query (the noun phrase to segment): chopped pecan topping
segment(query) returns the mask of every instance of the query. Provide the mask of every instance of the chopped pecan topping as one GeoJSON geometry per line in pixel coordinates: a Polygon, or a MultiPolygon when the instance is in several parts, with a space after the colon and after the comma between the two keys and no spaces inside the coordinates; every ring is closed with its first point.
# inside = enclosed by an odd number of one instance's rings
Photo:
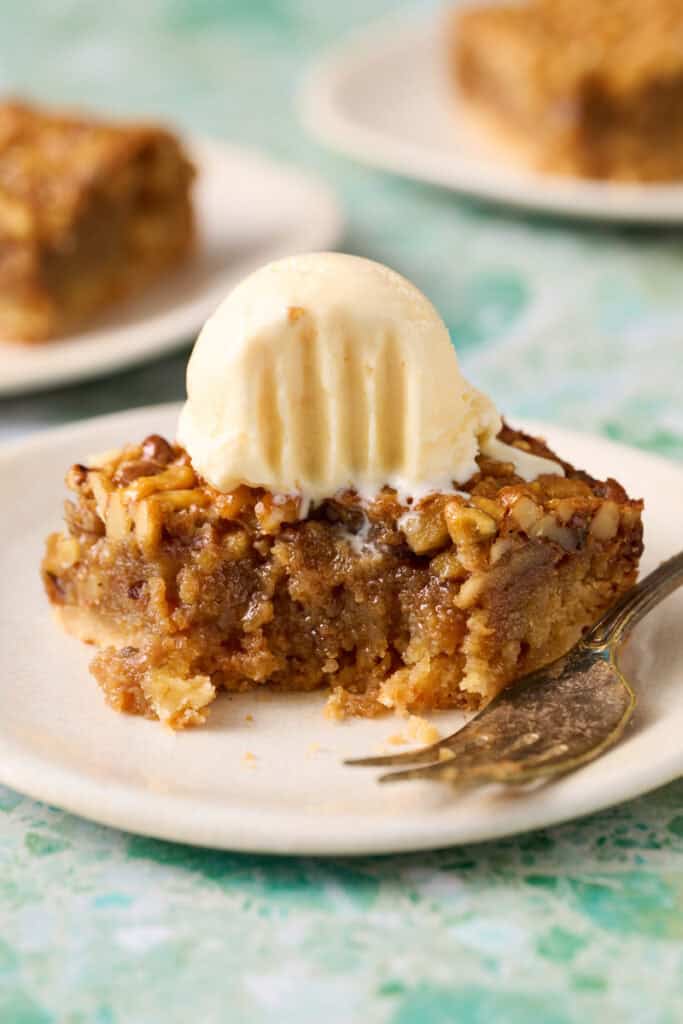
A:
{"type": "Polygon", "coordinates": [[[494,518],[482,509],[464,506],[457,501],[453,501],[447,505],[445,512],[446,524],[451,538],[456,545],[470,544],[488,540],[497,533],[497,524],[494,518]]]}
{"type": "MultiPolygon", "coordinates": [[[[138,500],[159,492],[184,490],[194,488],[196,483],[196,478],[191,466],[184,466],[172,465],[152,476],[142,476],[133,481],[127,489],[127,496],[133,500],[138,500]]],[[[204,491],[208,502],[209,495],[204,491]]]]}
{"type": "Polygon", "coordinates": [[[160,463],[146,459],[131,461],[127,461],[120,464],[113,477],[114,482],[118,484],[127,485],[141,477],[149,477],[159,474],[162,470],[160,463]]]}
{"type": "Polygon", "coordinates": [[[419,555],[436,552],[447,544],[449,540],[448,530],[444,516],[444,499],[434,500],[428,499],[416,508],[404,514],[399,521],[399,525],[405,536],[406,541],[413,552],[419,555]]]}
{"type": "Polygon", "coordinates": [[[615,502],[607,500],[601,505],[593,519],[590,526],[590,532],[597,540],[608,541],[613,539],[617,534],[619,527],[619,507],[615,502]]]}
{"type": "Polygon", "coordinates": [[[142,452],[145,459],[151,460],[161,465],[166,465],[172,461],[174,457],[174,451],[171,445],[161,435],[153,434],[146,437],[142,444],[142,452]]]}
{"type": "Polygon", "coordinates": [[[76,491],[85,484],[88,477],[89,468],[81,464],[75,464],[69,468],[66,478],[66,485],[71,490],[76,491]]]}

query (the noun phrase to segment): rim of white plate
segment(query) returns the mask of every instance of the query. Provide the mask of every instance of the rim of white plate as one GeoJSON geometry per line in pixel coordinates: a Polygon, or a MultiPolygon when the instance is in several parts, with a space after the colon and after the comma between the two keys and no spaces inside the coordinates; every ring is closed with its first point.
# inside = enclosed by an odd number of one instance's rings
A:
{"type": "Polygon", "coordinates": [[[424,59],[438,29],[436,11],[428,22],[423,11],[387,17],[355,31],[316,60],[305,80],[299,96],[302,120],[311,134],[324,144],[370,166],[476,198],[537,212],[581,219],[645,224],[676,224],[683,221],[683,184],[632,184],[575,180],[536,173],[487,157],[470,146],[467,158],[458,157],[454,150],[427,148],[385,129],[365,125],[344,105],[343,94],[355,77],[364,76],[370,83],[378,61],[393,57],[405,67],[424,59]]]}

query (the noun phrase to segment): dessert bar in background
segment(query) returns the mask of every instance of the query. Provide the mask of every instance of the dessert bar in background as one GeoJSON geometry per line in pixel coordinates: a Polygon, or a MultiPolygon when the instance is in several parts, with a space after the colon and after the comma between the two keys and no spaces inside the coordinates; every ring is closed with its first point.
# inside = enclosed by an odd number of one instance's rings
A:
{"type": "Polygon", "coordinates": [[[139,290],[188,256],[194,238],[191,198],[192,165],[176,136],[156,125],[115,122],[78,114],[58,112],[16,101],[0,103],[0,338],[39,342],[81,326],[103,308],[139,290]]]}
{"type": "Polygon", "coordinates": [[[42,572],[47,594],[66,630],[102,648],[91,668],[111,704],[119,710],[148,714],[175,728],[202,722],[218,691],[328,689],[330,713],[340,716],[484,706],[511,680],[563,654],[589,625],[635,582],[642,545],[641,502],[630,499],[615,480],[597,481],[555,456],[541,441],[504,425],[491,402],[463,379],[447,330],[431,304],[414,286],[389,269],[356,257],[328,253],[296,257],[263,267],[234,290],[206,325],[195,347],[188,371],[188,394],[175,444],[155,435],[69,469],[65,529],[49,537],[42,572]]]}
{"type": "Polygon", "coordinates": [[[464,114],[492,140],[540,171],[586,178],[661,182],[683,178],[683,3],[679,0],[527,0],[456,8],[451,12],[448,36],[452,72],[464,114]]]}

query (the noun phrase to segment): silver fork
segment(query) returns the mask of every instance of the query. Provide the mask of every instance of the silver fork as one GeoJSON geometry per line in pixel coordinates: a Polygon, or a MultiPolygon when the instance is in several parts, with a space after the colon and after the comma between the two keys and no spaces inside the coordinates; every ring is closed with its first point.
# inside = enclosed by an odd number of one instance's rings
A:
{"type": "Polygon", "coordinates": [[[412,765],[408,768],[380,776],[379,782],[394,782],[412,779],[432,779],[459,785],[491,782],[524,783],[570,771],[601,755],[620,738],[637,704],[634,691],[618,667],[617,656],[623,642],[641,619],[683,583],[683,551],[656,568],[609,609],[570,651],[550,664],[515,681],[456,733],[418,751],[348,760],[344,763],[355,766],[394,767],[412,765]]]}

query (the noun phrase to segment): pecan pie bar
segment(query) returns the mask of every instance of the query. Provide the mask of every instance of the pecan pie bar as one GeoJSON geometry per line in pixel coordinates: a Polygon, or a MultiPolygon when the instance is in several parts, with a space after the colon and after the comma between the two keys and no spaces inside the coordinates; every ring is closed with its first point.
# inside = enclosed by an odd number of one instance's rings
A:
{"type": "Polygon", "coordinates": [[[156,717],[175,729],[202,722],[219,691],[328,689],[331,714],[373,716],[390,709],[420,713],[440,708],[477,708],[492,699],[510,680],[553,659],[574,644],[584,628],[635,582],[641,547],[641,502],[630,500],[615,480],[598,481],[560,461],[539,440],[504,426],[499,439],[521,451],[558,461],[566,475],[543,474],[529,483],[516,474],[514,464],[479,454],[477,473],[454,494],[434,494],[407,506],[387,487],[368,502],[351,490],[315,505],[303,519],[297,502],[244,484],[229,492],[215,490],[196,472],[186,451],[154,435],[86,466],[74,465],[66,478],[75,500],[66,502],[66,530],[50,535],[42,568],[47,593],[66,629],[101,648],[91,667],[110,704],[119,710],[156,717]]]}
{"type": "Polygon", "coordinates": [[[19,102],[0,103],[0,337],[35,342],[69,331],[115,300],[137,291],[187,255],[194,235],[190,190],[194,170],[176,137],[155,125],[113,123],[79,115],[57,113],[19,102]]]}
{"type": "Polygon", "coordinates": [[[679,0],[609,0],[527,0],[523,4],[508,2],[455,10],[450,18],[449,45],[452,68],[465,113],[525,161],[544,171],[590,178],[652,181],[683,179],[683,3],[679,0]]]}

